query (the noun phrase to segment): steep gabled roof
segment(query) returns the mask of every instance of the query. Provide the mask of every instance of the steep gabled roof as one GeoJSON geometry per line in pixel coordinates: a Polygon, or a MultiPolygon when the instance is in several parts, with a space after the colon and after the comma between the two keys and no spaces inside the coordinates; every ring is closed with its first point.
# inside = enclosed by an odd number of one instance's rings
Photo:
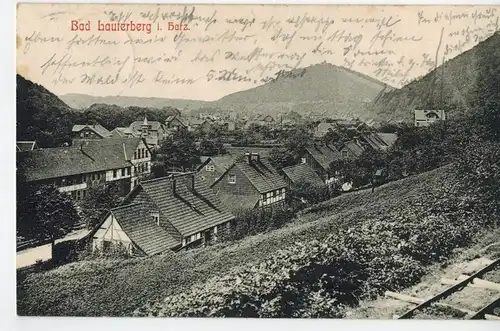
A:
{"type": "Polygon", "coordinates": [[[391,147],[395,143],[398,138],[397,134],[393,133],[377,133],[378,137],[389,147],[391,147]]]}
{"type": "Polygon", "coordinates": [[[72,132],[78,132],[85,128],[87,128],[93,131],[100,136],[104,138],[109,137],[111,136],[111,132],[99,124],[87,124],[83,125],[74,125],[72,129],[72,132]]]}
{"type": "MultiPolygon", "coordinates": [[[[254,159],[249,163],[247,160],[247,156],[244,155],[237,158],[232,166],[227,169],[226,173],[233,167],[237,167],[248,179],[257,190],[261,194],[265,193],[286,187],[287,185],[284,180],[271,165],[267,159],[261,156],[259,161],[254,159]]],[[[212,186],[223,178],[225,174],[225,172],[220,178],[216,180],[212,186]]]]}
{"type": "Polygon", "coordinates": [[[111,212],[127,235],[133,242],[136,245],[147,255],[155,255],[169,250],[181,245],[181,242],[168,234],[167,231],[157,224],[152,217],[151,212],[152,210],[145,204],[138,203],[134,204],[125,205],[112,209],[111,212]]]}
{"type": "Polygon", "coordinates": [[[314,144],[314,145],[306,147],[306,150],[313,158],[324,170],[328,170],[331,163],[334,161],[340,160],[342,157],[339,151],[335,147],[328,145],[322,145],[314,144]]]}
{"type": "MultiPolygon", "coordinates": [[[[117,146],[112,144],[104,144],[100,146],[94,142],[93,145],[98,147],[83,146],[83,148],[76,146],[40,149],[24,152],[19,152],[17,158],[17,164],[18,168],[25,176],[27,181],[33,181],[94,172],[130,167],[130,162],[125,159],[122,145],[117,146]]],[[[98,143],[107,139],[99,139],[98,143]]]]}
{"type": "Polygon", "coordinates": [[[371,133],[369,134],[364,134],[362,137],[364,141],[370,145],[373,149],[383,151],[387,150],[390,147],[394,144],[397,138],[397,135],[392,133],[371,133]]]}
{"type": "Polygon", "coordinates": [[[300,164],[292,166],[283,168],[282,170],[287,177],[291,180],[294,185],[301,182],[306,182],[311,184],[315,186],[320,186],[325,185],[323,181],[311,167],[307,164],[300,164]]]}
{"type": "Polygon", "coordinates": [[[227,206],[230,211],[233,212],[241,211],[255,208],[259,201],[260,197],[258,194],[242,195],[236,195],[220,191],[215,194],[221,201],[225,206],[227,206]]]}
{"type": "Polygon", "coordinates": [[[169,176],[142,182],[137,188],[144,190],[168,221],[184,236],[190,235],[229,221],[233,219],[234,217],[215,195],[205,182],[195,174],[195,189],[192,193],[190,189],[191,174],[184,174],[175,176],[176,186],[174,195],[173,186],[173,178],[169,176]]]}
{"type": "Polygon", "coordinates": [[[142,140],[147,147],[146,141],[142,138],[129,137],[119,138],[115,138],[110,138],[99,140],[87,140],[82,142],[85,150],[85,148],[94,150],[102,148],[113,150],[117,155],[121,155],[125,160],[131,160],[133,157],[135,151],[142,140]]]}
{"type": "Polygon", "coordinates": [[[357,142],[353,140],[348,142],[347,142],[344,147],[345,148],[349,150],[355,157],[359,157],[363,152],[365,148],[358,142],[357,142]]]}
{"type": "Polygon", "coordinates": [[[117,127],[111,131],[111,137],[119,138],[122,137],[126,137],[125,130],[127,128],[121,127],[117,127]]]}

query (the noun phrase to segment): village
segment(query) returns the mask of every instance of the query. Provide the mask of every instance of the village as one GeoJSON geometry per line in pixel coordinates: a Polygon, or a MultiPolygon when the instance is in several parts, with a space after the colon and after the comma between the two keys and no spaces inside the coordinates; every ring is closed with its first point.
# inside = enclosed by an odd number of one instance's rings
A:
{"type": "MultiPolygon", "coordinates": [[[[431,19],[434,9],[408,10],[402,17],[396,8],[366,13],[318,9],[316,14],[291,5],[268,13],[262,6],[247,8],[247,17],[255,17],[255,25],[235,22],[233,12],[197,7],[188,33],[154,36],[151,46],[129,43],[140,35],[125,36],[111,44],[73,44],[74,35],[65,35],[63,44],[54,39],[50,49],[29,39],[33,31],[19,24],[18,51],[29,47],[29,53],[19,51],[16,79],[16,278],[17,312],[19,316],[195,317],[391,319],[465,319],[500,320],[500,61],[500,33],[491,30],[499,12],[477,20],[467,14],[453,22],[419,21],[419,13],[431,19]],[[57,76],[53,59],[66,56],[86,65],[67,67],[63,74],[71,81],[54,83],[57,76]],[[118,65],[102,70],[87,64],[91,45],[96,60],[112,55],[118,65]],[[117,69],[126,81],[95,81],[99,77],[117,77],[117,69]],[[449,53],[450,47],[466,42],[467,49],[449,53]],[[319,32],[321,24],[332,25],[331,31],[319,32]],[[233,32],[232,22],[247,30],[233,32]],[[456,31],[474,31],[478,36],[460,34],[456,31]],[[205,30],[194,33],[197,22],[205,30]],[[251,56],[254,52],[277,57],[251,56]],[[143,59],[164,59],[150,64],[143,59]]],[[[38,22],[54,22],[25,12],[21,17],[38,22]]],[[[155,12],[145,7],[134,14],[134,20],[155,12]]],[[[61,32],[52,25],[42,35],[61,32]]],[[[166,7],[158,12],[173,13],[166,7]]]]}
{"type": "MultiPolygon", "coordinates": [[[[50,261],[56,264],[70,261],[75,249],[103,253],[112,251],[119,245],[129,256],[146,256],[203,247],[222,238],[237,227],[238,216],[244,211],[278,209],[297,202],[307,203],[307,194],[298,197],[294,191],[305,186],[327,193],[328,197],[369,186],[374,189],[377,181],[382,183],[393,169],[387,164],[371,164],[371,171],[361,182],[342,171],[340,163],[355,160],[370,152],[384,154],[397,142],[397,129],[399,125],[426,126],[446,118],[442,110],[414,110],[414,123],[392,122],[379,123],[372,120],[313,118],[304,119],[296,113],[283,114],[277,119],[270,115],[258,115],[250,119],[231,120],[223,114],[203,114],[196,118],[182,116],[180,110],[168,116],[164,123],[150,120],[145,116],[126,127],[119,127],[109,130],[98,124],[74,123],[72,130],[72,145],[52,148],[37,148],[37,141],[21,141],[17,142],[18,166],[26,183],[32,185],[54,185],[71,198],[79,209],[93,187],[113,185],[119,198],[117,205],[100,213],[101,219],[92,224],[77,222],[60,238],[51,237],[34,239],[18,236],[17,268],[26,269],[50,261]],[[192,134],[197,136],[195,153],[199,156],[198,161],[185,167],[167,169],[157,176],[153,173],[153,164],[162,152],[162,142],[179,134],[192,134]],[[285,145],[301,129],[303,144],[292,151],[287,151],[285,145]],[[248,137],[255,132],[262,132],[253,141],[239,142],[234,138],[239,133],[248,137]]],[[[408,175],[401,169],[397,169],[401,178],[408,175]]]]}

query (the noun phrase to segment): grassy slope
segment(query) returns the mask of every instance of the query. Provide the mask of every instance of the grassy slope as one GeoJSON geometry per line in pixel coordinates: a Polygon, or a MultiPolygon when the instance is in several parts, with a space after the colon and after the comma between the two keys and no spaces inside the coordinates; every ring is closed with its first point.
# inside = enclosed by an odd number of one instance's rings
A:
{"type": "Polygon", "coordinates": [[[201,282],[214,275],[223,274],[232,267],[245,263],[258,263],[277,251],[295,242],[322,238],[337,228],[357,223],[372,218],[383,219],[389,212],[413,205],[418,205],[422,196],[431,193],[433,187],[438,187],[450,178],[446,167],[424,174],[388,184],[377,189],[373,194],[368,190],[347,194],[331,200],[305,211],[292,223],[287,227],[264,234],[249,237],[237,243],[214,246],[206,249],[188,252],[174,256],[166,256],[118,261],[91,261],[69,264],[48,272],[30,275],[18,288],[18,314],[23,315],[115,316],[130,315],[133,310],[149,300],[158,300],[168,295],[181,292],[185,288],[197,282],[201,282]]]}

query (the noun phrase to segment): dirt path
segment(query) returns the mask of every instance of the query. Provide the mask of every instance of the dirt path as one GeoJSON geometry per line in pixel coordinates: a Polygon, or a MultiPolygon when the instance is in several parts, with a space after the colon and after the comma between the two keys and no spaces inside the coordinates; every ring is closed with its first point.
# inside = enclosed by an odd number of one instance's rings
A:
{"type": "MultiPolygon", "coordinates": [[[[432,297],[450,286],[441,284],[441,278],[454,279],[462,274],[470,274],[486,266],[491,260],[500,258],[500,229],[488,232],[483,237],[478,239],[476,245],[457,254],[455,258],[446,265],[438,265],[432,266],[428,275],[423,277],[422,281],[418,284],[402,291],[399,293],[425,299],[432,297]]],[[[346,318],[351,319],[391,319],[396,315],[401,315],[416,306],[413,304],[390,298],[381,297],[375,300],[361,302],[359,306],[351,310],[346,313],[346,318]]],[[[461,291],[452,295],[442,302],[475,311],[489,303],[499,292],[475,288],[466,288],[461,291]]],[[[500,283],[500,273],[498,270],[487,274],[484,279],[495,282],[500,283]]],[[[439,316],[422,313],[415,317],[420,319],[441,318],[439,316]]],[[[454,318],[460,318],[459,315],[454,318]]]]}

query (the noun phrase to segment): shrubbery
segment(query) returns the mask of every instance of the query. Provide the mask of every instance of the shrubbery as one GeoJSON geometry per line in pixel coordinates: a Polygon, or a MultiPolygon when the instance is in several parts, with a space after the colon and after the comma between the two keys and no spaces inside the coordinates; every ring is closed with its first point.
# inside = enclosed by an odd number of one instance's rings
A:
{"type": "MultiPolygon", "coordinates": [[[[246,265],[233,269],[225,277],[214,277],[203,284],[194,285],[188,292],[168,297],[162,303],[149,303],[134,313],[139,316],[212,316],[279,317],[342,317],[342,307],[355,305],[361,300],[381,294],[386,290],[396,290],[417,283],[425,272],[425,265],[449,258],[455,248],[466,245],[476,232],[479,226],[476,219],[463,218],[465,213],[452,212],[457,208],[446,206],[447,215],[435,215],[444,209],[441,199],[446,196],[448,188],[443,188],[442,193],[423,198],[422,205],[415,206],[412,213],[393,211],[384,219],[370,220],[360,225],[328,235],[325,240],[299,243],[282,250],[259,265],[246,265]]],[[[446,202],[455,206],[461,203],[462,199],[451,199],[446,202]]]]}

